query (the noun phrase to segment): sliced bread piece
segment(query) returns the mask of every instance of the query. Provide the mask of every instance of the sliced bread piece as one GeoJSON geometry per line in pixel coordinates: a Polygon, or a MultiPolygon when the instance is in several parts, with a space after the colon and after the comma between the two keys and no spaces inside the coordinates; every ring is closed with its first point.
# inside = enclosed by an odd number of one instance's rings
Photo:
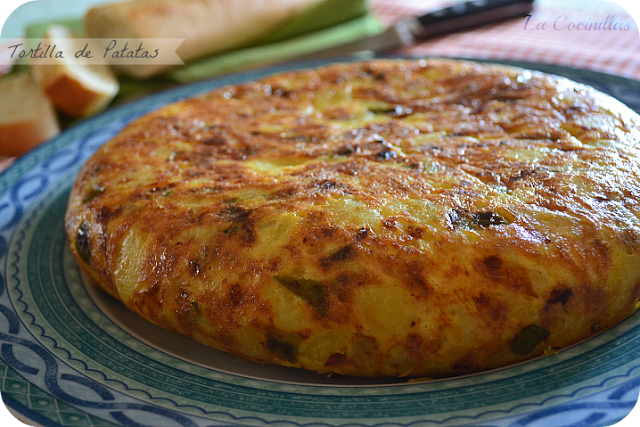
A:
{"type": "Polygon", "coordinates": [[[31,73],[27,72],[21,74],[3,77],[0,81],[0,132],[0,156],[18,156],[23,154],[44,141],[57,135],[60,130],[56,113],[51,101],[46,97],[34,79],[31,73]]]}
{"type": "MultiPolygon", "coordinates": [[[[33,64],[34,75],[43,90],[59,110],[71,117],[80,118],[88,116],[104,110],[118,93],[119,89],[119,82],[108,65],[83,65],[72,55],[66,55],[66,57],[57,59],[54,64],[33,64]]],[[[61,26],[51,26],[44,34],[43,44],[55,44],[62,52],[75,52],[83,49],[76,41],[75,36],[68,28],[61,26]]]]}

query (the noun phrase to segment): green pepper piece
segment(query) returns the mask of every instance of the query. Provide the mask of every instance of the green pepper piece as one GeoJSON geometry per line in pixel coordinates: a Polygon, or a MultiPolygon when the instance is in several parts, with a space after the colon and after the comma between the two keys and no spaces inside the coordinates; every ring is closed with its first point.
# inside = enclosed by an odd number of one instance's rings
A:
{"type": "Polygon", "coordinates": [[[277,356],[290,362],[295,363],[297,359],[297,350],[295,346],[283,340],[271,337],[267,341],[267,347],[269,351],[277,356]]]}
{"type": "Polygon", "coordinates": [[[527,355],[534,351],[537,345],[549,337],[550,332],[544,328],[537,325],[529,325],[522,329],[522,330],[514,339],[510,348],[513,353],[521,355],[527,355]]]}
{"type": "Polygon", "coordinates": [[[398,105],[388,107],[368,107],[367,110],[372,113],[378,115],[385,115],[396,118],[402,118],[410,115],[413,113],[413,109],[398,105]]]}
{"type": "Polygon", "coordinates": [[[328,311],[326,293],[323,285],[317,281],[309,279],[299,278],[298,279],[281,276],[274,276],[275,280],[290,291],[304,300],[312,306],[315,310],[324,315],[326,315],[328,311]]]}
{"type": "Polygon", "coordinates": [[[105,190],[104,188],[100,187],[98,188],[94,188],[83,201],[84,204],[88,203],[94,200],[98,195],[102,194],[105,190]]]}
{"type": "Polygon", "coordinates": [[[80,257],[87,265],[91,265],[91,250],[88,233],[89,229],[89,225],[85,220],[80,227],[77,232],[75,245],[77,252],[80,257]]]}
{"type": "Polygon", "coordinates": [[[473,215],[473,221],[481,227],[486,228],[493,225],[497,225],[508,224],[507,220],[501,216],[491,211],[486,211],[488,212],[484,212],[478,213],[473,215]]]}
{"type": "Polygon", "coordinates": [[[223,233],[227,236],[230,236],[234,234],[240,230],[240,226],[238,225],[234,225],[224,230],[223,229],[223,233]]]}

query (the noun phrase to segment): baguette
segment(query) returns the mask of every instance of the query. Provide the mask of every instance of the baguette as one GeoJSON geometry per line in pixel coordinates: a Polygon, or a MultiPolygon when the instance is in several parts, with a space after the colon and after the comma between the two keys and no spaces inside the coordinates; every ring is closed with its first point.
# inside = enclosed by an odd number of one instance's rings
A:
{"type": "MultiPolygon", "coordinates": [[[[92,115],[105,109],[119,91],[119,84],[114,74],[107,65],[80,65],[73,55],[68,55],[64,58],[57,59],[55,64],[39,64],[33,66],[34,76],[44,92],[59,110],[73,118],[80,118],[92,115]]],[[[47,29],[43,39],[44,44],[56,45],[64,51],[71,52],[80,50],[82,46],[75,46],[73,33],[65,27],[59,26],[52,26],[47,29]]]]}
{"type": "MultiPolygon", "coordinates": [[[[134,0],[96,7],[90,10],[85,17],[85,27],[88,37],[97,38],[186,38],[177,52],[184,62],[249,44],[266,35],[291,18],[321,0],[134,0]]],[[[139,78],[145,78],[161,73],[171,66],[163,65],[119,65],[114,67],[118,72],[139,78]]]]}
{"type": "Polygon", "coordinates": [[[46,97],[34,79],[31,73],[27,72],[18,75],[6,76],[0,79],[0,118],[0,156],[18,156],[23,154],[48,139],[58,134],[60,130],[56,113],[51,101],[46,97]]]}

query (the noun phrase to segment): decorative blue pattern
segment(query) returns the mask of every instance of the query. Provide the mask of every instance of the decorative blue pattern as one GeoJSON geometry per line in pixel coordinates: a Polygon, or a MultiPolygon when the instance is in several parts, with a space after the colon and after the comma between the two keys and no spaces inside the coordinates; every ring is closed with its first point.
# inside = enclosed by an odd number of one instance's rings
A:
{"type": "MultiPolygon", "coordinates": [[[[535,427],[539,426],[592,427],[609,425],[625,417],[636,404],[640,387],[640,316],[636,315],[596,339],[550,358],[480,376],[439,382],[378,387],[353,387],[337,388],[274,383],[237,377],[232,374],[211,371],[207,377],[197,374],[207,369],[195,366],[183,371],[169,364],[129,348],[131,360],[145,360],[149,367],[157,366],[158,378],[166,373],[174,376],[176,395],[169,398],[152,386],[153,377],[147,386],[121,381],[116,372],[96,371],[77,354],[70,351],[71,346],[57,339],[38,310],[45,309],[31,303],[33,281],[23,279],[39,272],[24,268],[24,256],[38,249],[30,245],[29,235],[49,220],[53,240],[61,235],[59,219],[73,178],[86,159],[101,145],[117,133],[130,121],[156,107],[219,86],[262,76],[279,68],[230,76],[185,86],[138,101],[81,123],[55,140],[27,155],[0,177],[0,353],[2,360],[31,385],[78,411],[121,426],[213,426],[250,425],[299,426],[382,426],[459,425],[485,427],[535,427]],[[202,389],[202,400],[187,399],[180,394],[202,389]],[[447,407],[456,407],[463,403],[464,411],[445,412],[447,407]],[[547,390],[552,377],[558,392],[551,393],[547,390]],[[504,390],[518,390],[515,398],[504,390]]],[[[640,83],[595,73],[543,65],[531,66],[542,71],[565,75],[615,96],[640,113],[640,83]]],[[[41,256],[47,274],[54,275],[56,269],[41,256]]],[[[53,260],[63,264],[63,253],[53,260]]],[[[11,392],[3,384],[3,394],[11,392]]]]}

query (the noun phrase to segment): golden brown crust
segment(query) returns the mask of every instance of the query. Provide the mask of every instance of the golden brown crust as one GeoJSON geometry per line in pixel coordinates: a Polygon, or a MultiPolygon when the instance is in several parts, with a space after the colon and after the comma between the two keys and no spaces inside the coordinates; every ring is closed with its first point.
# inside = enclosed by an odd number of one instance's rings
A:
{"type": "Polygon", "coordinates": [[[564,79],[514,68],[441,60],[355,62],[274,76],[176,103],[139,119],[96,153],[81,171],[73,189],[66,220],[67,234],[79,264],[98,284],[145,318],[209,345],[257,361],[360,376],[453,375],[501,366],[540,354],[546,347],[565,347],[618,322],[632,312],[640,294],[639,183],[638,150],[640,119],[614,99],[564,79]]]}

